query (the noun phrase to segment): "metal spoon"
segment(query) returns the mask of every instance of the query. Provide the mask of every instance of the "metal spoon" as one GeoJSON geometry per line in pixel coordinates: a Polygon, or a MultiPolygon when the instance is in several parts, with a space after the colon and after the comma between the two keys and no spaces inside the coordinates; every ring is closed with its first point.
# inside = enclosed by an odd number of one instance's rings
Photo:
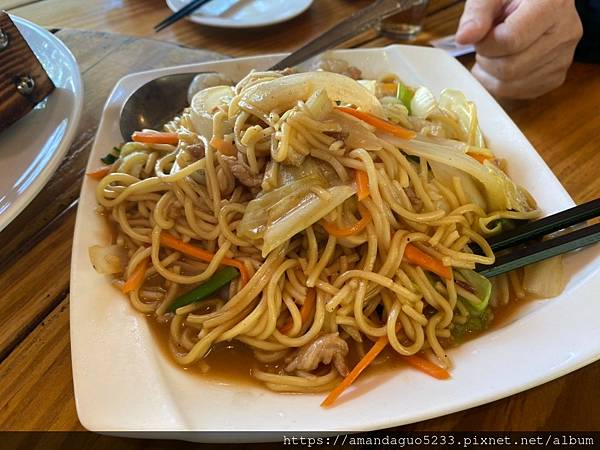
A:
{"type": "Polygon", "coordinates": [[[146,128],[151,129],[159,129],[167,122],[180,113],[188,104],[188,88],[193,79],[199,73],[183,73],[160,77],[150,81],[139,88],[129,96],[121,111],[120,120],[120,130],[124,140],[129,141],[133,132],[146,128]]]}
{"type": "MultiPolygon", "coordinates": [[[[173,117],[177,115],[188,105],[188,88],[193,79],[199,73],[187,73],[164,76],[153,80],[144,85],[130,95],[121,111],[120,126],[121,133],[125,141],[129,141],[133,132],[145,128],[158,129],[173,117]]],[[[323,51],[340,43],[359,33],[378,25],[382,19],[411,7],[413,0],[380,0],[362,9],[335,26],[273,66],[270,70],[278,70],[296,65],[323,51]]]]}

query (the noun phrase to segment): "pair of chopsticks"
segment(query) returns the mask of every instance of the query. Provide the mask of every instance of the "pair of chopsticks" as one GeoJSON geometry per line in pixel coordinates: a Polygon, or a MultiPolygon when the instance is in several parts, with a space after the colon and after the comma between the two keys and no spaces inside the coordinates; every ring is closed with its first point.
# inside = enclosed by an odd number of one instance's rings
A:
{"type": "Polygon", "coordinates": [[[600,217],[600,198],[589,202],[523,225],[515,229],[490,238],[488,242],[495,253],[499,252],[494,264],[486,266],[478,264],[475,270],[483,276],[490,278],[533,263],[581,248],[600,241],[600,223],[579,228],[574,231],[544,240],[540,239],[547,235],[584,222],[588,220],[600,217]]]}
{"type": "Polygon", "coordinates": [[[176,22],[195,11],[197,9],[212,0],[193,0],[182,8],[166,18],[162,21],[153,27],[156,33],[176,22]]]}

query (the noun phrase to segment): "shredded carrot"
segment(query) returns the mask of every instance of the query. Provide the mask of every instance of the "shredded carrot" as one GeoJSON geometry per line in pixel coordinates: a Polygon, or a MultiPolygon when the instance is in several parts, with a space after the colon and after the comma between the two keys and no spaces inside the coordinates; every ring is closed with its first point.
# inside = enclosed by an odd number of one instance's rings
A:
{"type": "Polygon", "coordinates": [[[412,139],[416,136],[415,132],[377,117],[366,112],[347,107],[342,107],[338,106],[336,109],[353,116],[383,131],[404,139],[412,139]]]}
{"type": "Polygon", "coordinates": [[[335,223],[323,220],[322,225],[325,230],[331,235],[337,237],[345,237],[354,235],[360,233],[368,225],[371,220],[371,214],[365,210],[361,212],[362,218],[349,227],[345,228],[338,227],[335,223]]]}
{"type": "Polygon", "coordinates": [[[357,185],[357,196],[359,201],[366,199],[369,195],[369,182],[368,175],[366,171],[359,170],[355,170],[355,177],[357,185]]]}
{"type": "MultiPolygon", "coordinates": [[[[161,233],[160,238],[160,243],[165,246],[185,254],[206,262],[211,262],[215,255],[208,251],[184,242],[169,233],[161,233]]],[[[240,273],[241,279],[243,285],[247,284],[250,279],[249,274],[243,262],[235,259],[225,257],[221,260],[221,264],[234,267],[238,269],[240,273]]]]}
{"type": "Polygon", "coordinates": [[[154,144],[168,144],[177,145],[179,141],[177,133],[163,132],[153,132],[135,131],[132,136],[132,140],[136,142],[154,144]]]}
{"type": "Polygon", "coordinates": [[[213,147],[220,153],[224,155],[231,156],[237,156],[237,148],[232,144],[217,136],[213,136],[210,141],[209,144],[213,147]]]}
{"type": "Polygon", "coordinates": [[[398,88],[398,84],[394,82],[383,82],[385,83],[381,83],[381,93],[384,95],[392,96],[396,96],[398,88]]]}
{"type": "Polygon", "coordinates": [[[409,243],[406,247],[404,255],[408,261],[440,276],[446,279],[452,279],[452,272],[450,267],[446,266],[439,260],[422,251],[417,247],[409,243]]]}
{"type": "Polygon", "coordinates": [[[449,372],[444,369],[432,363],[426,359],[418,355],[412,355],[410,356],[404,357],[408,363],[417,369],[435,378],[441,380],[450,378],[449,372]]]}
{"type": "MultiPolygon", "coordinates": [[[[314,309],[316,300],[316,290],[313,288],[309,288],[304,303],[301,307],[300,312],[302,324],[305,324],[309,319],[314,309]]],[[[290,318],[286,323],[279,328],[279,331],[285,335],[293,326],[293,320],[290,318]]]]}
{"type": "Polygon", "coordinates": [[[336,400],[358,377],[375,359],[387,345],[389,341],[387,335],[380,337],[370,349],[351,371],[328,395],[321,404],[322,407],[330,407],[336,400]]]}
{"type": "Polygon", "coordinates": [[[491,158],[488,157],[480,153],[471,152],[467,152],[467,154],[478,161],[482,164],[487,160],[491,158]]]}
{"type": "Polygon", "coordinates": [[[110,173],[110,171],[112,167],[111,165],[105,165],[107,166],[102,166],[91,171],[86,173],[87,176],[96,180],[100,180],[110,173]]]}
{"type": "Polygon", "coordinates": [[[137,289],[142,285],[147,267],[148,263],[148,258],[144,258],[135,268],[123,286],[122,292],[126,294],[137,289]]]}
{"type": "MultiPolygon", "coordinates": [[[[331,407],[336,400],[358,377],[374,360],[388,344],[389,340],[387,334],[380,337],[346,377],[331,391],[321,404],[322,407],[331,407]]],[[[413,355],[409,356],[402,356],[409,364],[427,374],[437,379],[443,380],[449,378],[449,373],[444,369],[430,362],[424,358],[418,355],[413,355]]],[[[401,323],[397,321],[396,328],[396,334],[401,330],[401,323]]]]}

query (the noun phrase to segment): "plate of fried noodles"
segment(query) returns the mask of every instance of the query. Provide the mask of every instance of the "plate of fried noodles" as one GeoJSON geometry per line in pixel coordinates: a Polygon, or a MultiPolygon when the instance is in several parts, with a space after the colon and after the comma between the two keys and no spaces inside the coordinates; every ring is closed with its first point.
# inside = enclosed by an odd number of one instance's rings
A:
{"type": "Polygon", "coordinates": [[[275,439],[282,431],[363,431],[401,425],[472,407],[530,388],[588,364],[600,356],[600,305],[593,298],[600,288],[597,246],[489,279],[476,271],[495,261],[486,239],[526,222],[573,206],[571,199],[539,155],[497,103],[457,61],[436,49],[393,45],[387,48],[334,51],[293,70],[263,71],[282,55],[254,57],[149,71],[122,78],[106,103],[82,189],[74,241],[71,283],[71,330],[74,379],[79,417],[86,429],[108,431],[172,431],[172,436],[201,441],[275,439]],[[138,130],[124,143],[118,131],[119,111],[130,92],[155,77],[180,72],[202,72],[190,86],[188,107],[160,128],[138,130]]]}

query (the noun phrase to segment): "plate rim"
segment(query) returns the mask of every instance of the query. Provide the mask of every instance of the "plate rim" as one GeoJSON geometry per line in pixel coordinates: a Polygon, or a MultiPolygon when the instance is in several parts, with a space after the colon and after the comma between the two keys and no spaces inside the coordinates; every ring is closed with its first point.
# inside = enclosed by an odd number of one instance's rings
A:
{"type": "MultiPolygon", "coordinates": [[[[298,9],[291,13],[285,14],[274,20],[268,20],[246,23],[242,23],[236,22],[230,19],[224,19],[217,17],[203,16],[197,13],[193,13],[187,16],[185,19],[191,22],[205,26],[216,28],[243,29],[260,28],[282,23],[292,19],[302,14],[310,8],[314,1],[315,0],[303,0],[307,3],[302,8],[298,9]]],[[[166,0],[166,4],[171,11],[176,12],[177,10],[172,0],[166,0]]]]}
{"type": "MultiPolygon", "coordinates": [[[[515,394],[555,379],[586,365],[600,358],[600,349],[595,346],[593,351],[588,349],[585,357],[579,357],[575,364],[571,363],[564,365],[559,369],[547,373],[543,376],[538,376],[526,383],[519,382],[518,386],[510,386],[503,390],[494,390],[478,397],[476,401],[465,403],[452,403],[441,408],[418,415],[413,415],[408,419],[397,419],[391,417],[384,421],[369,422],[357,427],[352,431],[364,431],[391,427],[423,420],[467,409],[515,394]]],[[[242,61],[258,60],[268,62],[269,58],[274,59],[282,54],[264,55],[185,65],[146,71],[128,75],[120,80],[116,85],[106,104],[108,106],[122,86],[139,78],[143,82],[143,78],[153,75],[159,76],[165,73],[180,71],[191,71],[203,68],[208,65],[221,64],[230,64],[242,61]]],[[[386,47],[371,49],[339,50],[335,53],[358,52],[370,52],[377,53],[397,47],[408,48],[415,52],[415,46],[407,46],[394,45],[386,47]]],[[[212,430],[195,430],[196,435],[192,440],[209,441],[215,441],[209,436],[212,430]]],[[[78,211],[75,232],[76,239],[73,248],[73,260],[76,255],[76,242],[81,222],[80,214],[84,214],[81,207],[78,211]]],[[[508,115],[499,107],[514,127],[531,147],[538,158],[542,159],[535,149],[508,115]]],[[[569,195],[553,173],[544,162],[545,166],[553,177],[557,184],[567,196],[569,195]]],[[[190,435],[180,435],[181,430],[172,430],[173,436],[182,439],[190,439],[190,435]]],[[[419,51],[435,52],[446,55],[442,50],[419,47],[419,51]]],[[[586,286],[592,276],[587,276],[574,291],[586,286]]],[[[590,265],[597,272],[598,266],[596,258],[590,265]]],[[[246,442],[251,441],[252,437],[242,436],[241,441],[246,442]]],[[[339,429],[334,426],[327,428],[328,432],[334,432],[339,429]]],[[[76,401],[78,413],[81,421],[80,404],[76,401]]],[[[76,364],[73,360],[73,372],[75,377],[76,364]]],[[[91,164],[91,157],[95,153],[93,148],[88,164],[91,164]]],[[[71,333],[72,337],[75,327],[71,326],[71,333]]],[[[88,428],[98,430],[100,428],[94,428],[93,424],[88,428]]],[[[180,425],[187,426],[184,420],[180,425]]],[[[103,129],[101,121],[99,129],[103,129]]],[[[550,303],[549,308],[556,305],[550,303]]],[[[106,111],[103,111],[103,120],[106,111]]],[[[71,317],[74,312],[71,308],[71,317]]],[[[82,419],[84,426],[88,427],[82,419]]],[[[72,338],[71,345],[75,342],[72,338]]],[[[77,397],[77,387],[75,391],[77,397]]]]}
{"type": "Polygon", "coordinates": [[[15,23],[33,30],[52,42],[64,52],[70,60],[69,66],[76,68],[72,73],[74,84],[74,108],[69,116],[64,116],[71,119],[63,137],[57,146],[53,155],[35,179],[9,206],[0,216],[0,232],[5,228],[33,201],[55,173],[74,140],[82,114],[84,97],[83,84],[80,69],[76,59],[70,49],[57,37],[44,28],[28,20],[16,15],[9,14],[10,19],[15,23]]]}

